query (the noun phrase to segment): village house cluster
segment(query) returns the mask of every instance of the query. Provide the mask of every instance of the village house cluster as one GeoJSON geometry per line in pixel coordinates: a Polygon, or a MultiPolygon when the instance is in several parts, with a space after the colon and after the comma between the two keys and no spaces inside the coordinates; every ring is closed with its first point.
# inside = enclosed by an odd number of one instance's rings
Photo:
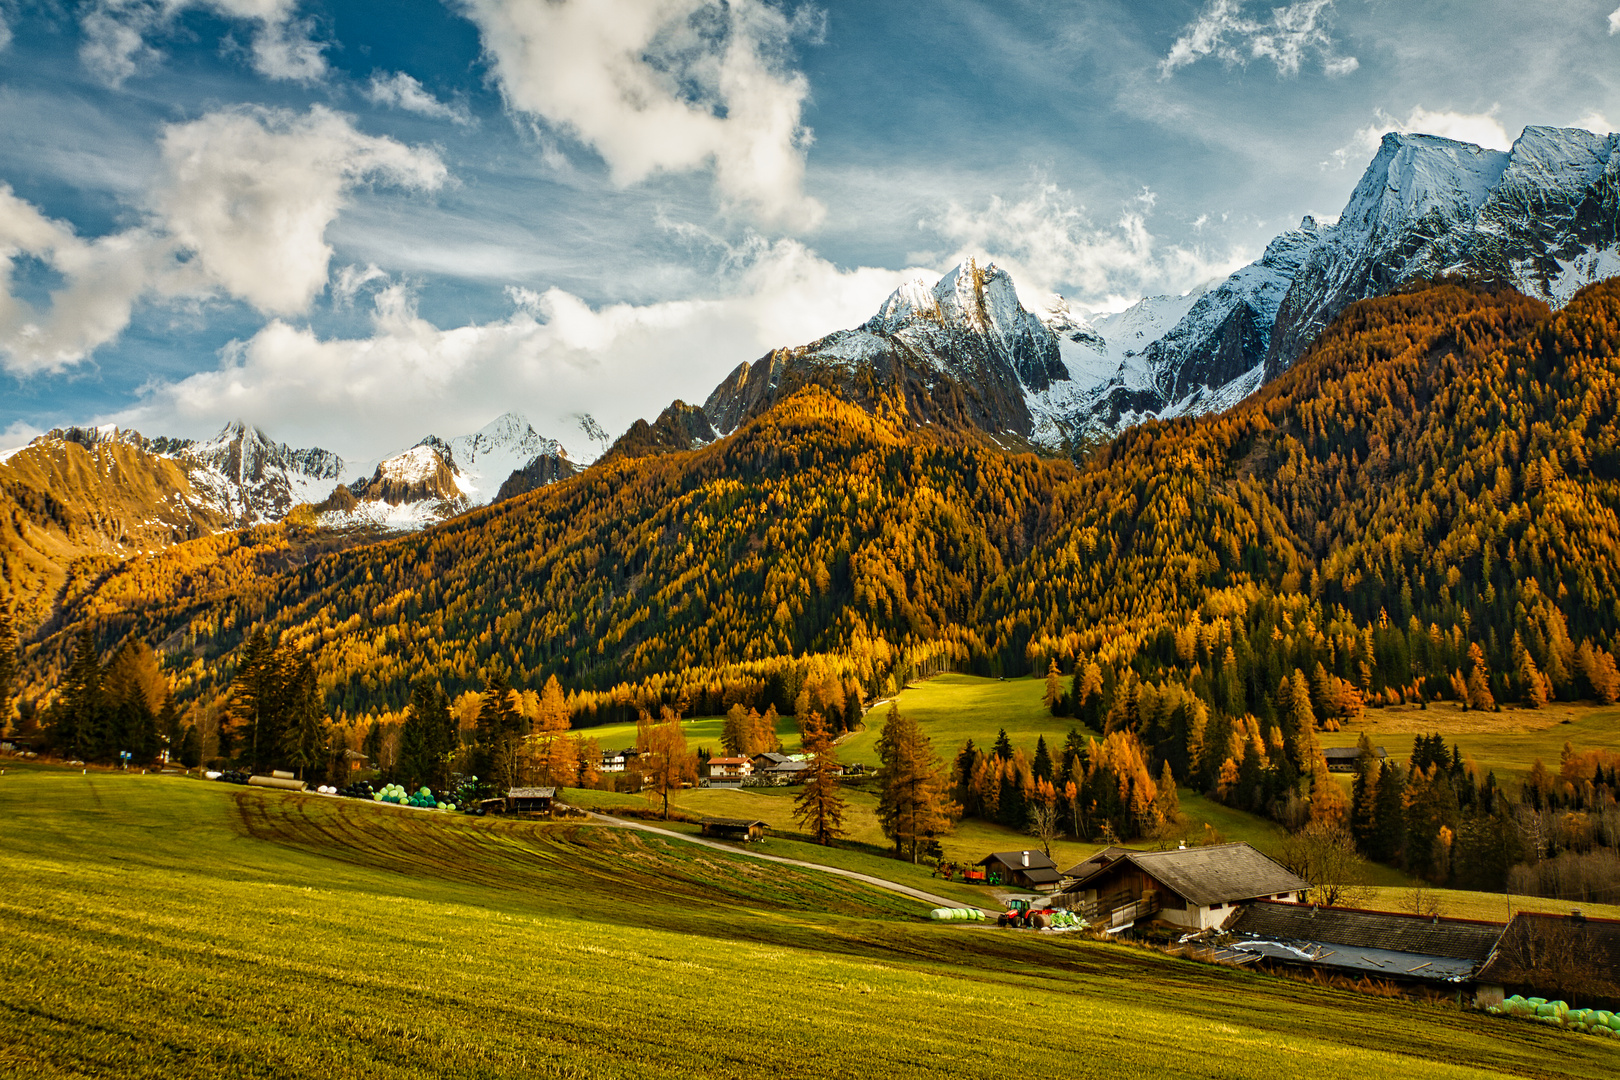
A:
{"type": "Polygon", "coordinates": [[[1180,942],[1200,948],[1204,958],[1235,966],[1309,970],[1453,993],[1482,1007],[1501,1005],[1509,994],[1620,1004],[1620,921],[1587,917],[1577,910],[1567,914],[1517,913],[1500,922],[1319,906],[1305,902],[1310,884],[1245,842],[1155,852],[1110,847],[1063,871],[1040,851],[997,852],[985,857],[976,867],[985,879],[1048,894],[1049,906],[1074,912],[1109,935],[1152,922],[1183,931],[1180,942]]]}

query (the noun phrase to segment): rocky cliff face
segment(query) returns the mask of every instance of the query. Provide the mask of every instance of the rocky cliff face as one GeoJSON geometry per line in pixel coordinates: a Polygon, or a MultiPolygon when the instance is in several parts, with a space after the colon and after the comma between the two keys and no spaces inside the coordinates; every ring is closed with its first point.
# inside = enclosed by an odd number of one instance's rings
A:
{"type": "Polygon", "coordinates": [[[170,456],[186,464],[193,485],[229,518],[242,525],[282,519],[295,504],[320,502],[341,480],[346,464],[338,455],[318,448],[296,449],[270,439],[262,430],[237,421],[228,425],[210,441],[186,444],[170,456]]]}
{"type": "Polygon", "coordinates": [[[1054,334],[1019,302],[1012,279],[998,267],[968,261],[931,285],[915,281],[895,290],[873,317],[857,329],[840,331],[803,347],[778,349],[751,364],[740,365],[710,394],[701,411],[721,436],[802,386],[815,383],[834,389],[849,400],[872,409],[885,394],[901,397],[916,421],[1029,436],[1036,430],[1027,397],[1068,379],[1054,334]]]}
{"type": "MultiPolygon", "coordinates": [[[[1094,328],[1104,342],[1084,355],[1064,346],[1074,389],[1039,405],[1051,429],[1107,435],[1151,416],[1163,418],[1225,409],[1289,367],[1349,303],[1419,280],[1454,274],[1499,280],[1558,308],[1586,284],[1620,274],[1620,136],[1533,126],[1505,153],[1423,134],[1387,134],[1336,223],[1305,219],[1300,228],[1274,239],[1261,259],[1211,287],[1190,294],[1192,302],[1171,326],[1134,348],[1118,349],[1114,319],[1099,320],[1094,328]],[[1100,356],[1118,363],[1112,372],[1096,372],[1100,356]]],[[[1176,298],[1152,298],[1138,308],[1172,310],[1176,298]]],[[[1064,318],[1048,316],[1048,323],[1062,342],[1064,318]]],[[[1137,313],[1137,320],[1155,321],[1148,311],[1137,313]]]]}

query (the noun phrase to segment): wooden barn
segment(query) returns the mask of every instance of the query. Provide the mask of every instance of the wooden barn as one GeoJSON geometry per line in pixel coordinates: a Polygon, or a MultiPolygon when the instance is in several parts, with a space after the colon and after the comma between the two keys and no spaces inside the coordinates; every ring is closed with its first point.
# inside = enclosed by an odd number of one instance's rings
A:
{"type": "Polygon", "coordinates": [[[505,812],[514,813],[531,813],[548,814],[552,812],[556,791],[556,787],[526,787],[507,790],[505,812]]]}
{"type": "Polygon", "coordinates": [[[1243,902],[1262,899],[1300,901],[1311,886],[1305,881],[1245,842],[1162,851],[1125,851],[1062,888],[1059,904],[1118,931],[1150,917],[1198,931],[1223,926],[1243,902]]]}
{"type": "Polygon", "coordinates": [[[1004,883],[1028,889],[1054,888],[1059,882],[1060,876],[1055,863],[1043,852],[1026,850],[994,853],[979,861],[977,865],[985,867],[988,873],[998,874],[1004,883]]]}
{"type": "Polygon", "coordinates": [[[706,837],[741,842],[755,842],[765,839],[769,827],[767,823],[757,820],[706,817],[701,820],[701,834],[706,837]]]}
{"type": "Polygon", "coordinates": [[[1249,904],[1225,928],[1230,936],[1218,958],[1224,961],[1320,969],[1383,981],[1463,986],[1470,983],[1497,946],[1505,925],[1493,922],[1259,901],[1249,904]]]}
{"type": "MultiPolygon", "coordinates": [[[[1330,772],[1355,772],[1355,766],[1360,750],[1356,747],[1335,747],[1322,750],[1323,758],[1330,772]]],[[[1380,763],[1388,757],[1385,750],[1382,746],[1373,748],[1373,755],[1380,763]]]]}
{"type": "Polygon", "coordinates": [[[1491,957],[1477,975],[1479,1005],[1500,1004],[1509,993],[1565,1000],[1572,1005],[1620,1011],[1620,920],[1589,918],[1577,911],[1567,915],[1520,912],[1513,915],[1491,957]]]}

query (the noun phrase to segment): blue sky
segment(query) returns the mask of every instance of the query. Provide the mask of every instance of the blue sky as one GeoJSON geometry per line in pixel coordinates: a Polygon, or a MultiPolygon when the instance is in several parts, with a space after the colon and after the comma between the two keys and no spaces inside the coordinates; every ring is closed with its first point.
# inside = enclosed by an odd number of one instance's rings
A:
{"type": "Polygon", "coordinates": [[[1081,310],[1112,310],[1149,293],[1180,292],[1249,261],[1304,214],[1336,215],[1384,131],[1401,127],[1506,147],[1525,124],[1620,127],[1618,0],[1527,5],[1489,0],[1097,2],[773,3],[766,0],[412,0],[370,5],[300,0],[0,0],[0,366],[0,446],[57,424],[114,421],[152,433],[203,435],[240,416],[279,438],[360,458],[475,429],[510,408],[583,454],[578,416],[592,413],[610,433],[680,397],[699,400],[735,364],[864,320],[901,279],[942,272],[969,254],[1006,265],[1031,306],[1059,291],[1081,310]]]}

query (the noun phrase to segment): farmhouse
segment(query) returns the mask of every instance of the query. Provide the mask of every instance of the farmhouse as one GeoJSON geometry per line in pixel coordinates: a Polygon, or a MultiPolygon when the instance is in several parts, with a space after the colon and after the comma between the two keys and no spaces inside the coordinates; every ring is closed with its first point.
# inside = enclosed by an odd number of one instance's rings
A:
{"type": "Polygon", "coordinates": [[[761,774],[776,783],[783,784],[803,783],[811,769],[810,762],[790,759],[785,761],[772,765],[763,770],[761,774]]]}
{"type": "Polygon", "coordinates": [[[1042,851],[1027,851],[995,852],[976,863],[992,874],[998,874],[1004,883],[1032,889],[1055,887],[1059,882],[1060,877],[1055,863],[1042,851]]]}
{"type": "Polygon", "coordinates": [[[764,839],[769,827],[765,822],[757,820],[706,817],[701,820],[701,832],[703,836],[727,840],[746,842],[758,841],[764,839]]]}
{"type": "Polygon", "coordinates": [[[1620,1010],[1620,920],[1588,918],[1577,912],[1565,915],[1520,912],[1513,916],[1489,960],[1479,972],[1477,1000],[1480,1005],[1501,1004],[1507,993],[1560,999],[1583,1006],[1620,1010]]]}
{"type": "Polygon", "coordinates": [[[552,810],[556,791],[556,787],[524,787],[509,789],[506,795],[506,811],[512,813],[542,813],[549,814],[552,810]]]}
{"type": "Polygon", "coordinates": [[[1196,930],[1223,926],[1241,903],[1258,899],[1301,900],[1310,884],[1245,842],[1153,852],[1125,851],[1069,884],[1062,891],[1063,905],[1079,912],[1092,922],[1103,922],[1111,933],[1151,917],[1196,930]]]}
{"type": "MultiPolygon", "coordinates": [[[[1333,748],[1325,748],[1322,752],[1329,772],[1353,772],[1360,750],[1356,747],[1337,747],[1333,748]]],[[[1385,750],[1382,746],[1373,748],[1373,755],[1380,763],[1388,757],[1385,750]]]]}
{"type": "Polygon", "coordinates": [[[1323,969],[1395,982],[1461,984],[1469,982],[1497,945],[1504,928],[1502,923],[1409,915],[1262,901],[1249,904],[1225,927],[1232,937],[1220,959],[1241,963],[1258,962],[1287,966],[1323,969]]]}
{"type": "Polygon", "coordinates": [[[756,772],[762,772],[769,768],[792,760],[791,756],[780,752],[768,751],[753,755],[752,760],[753,767],[756,772]]]}
{"type": "Polygon", "coordinates": [[[717,757],[710,759],[709,763],[711,779],[740,779],[753,775],[753,761],[746,757],[717,757]]]}

